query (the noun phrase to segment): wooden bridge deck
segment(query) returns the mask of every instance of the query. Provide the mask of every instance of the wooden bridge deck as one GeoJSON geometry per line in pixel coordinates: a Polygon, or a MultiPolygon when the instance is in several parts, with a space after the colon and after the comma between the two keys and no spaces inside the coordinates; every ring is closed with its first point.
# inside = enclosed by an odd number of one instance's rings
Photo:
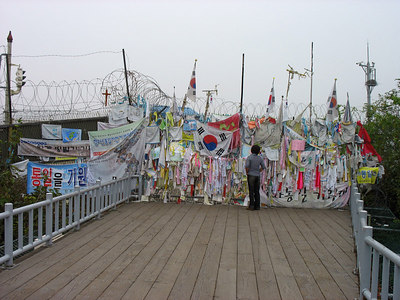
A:
{"type": "Polygon", "coordinates": [[[0,299],[200,299],[353,299],[358,296],[358,279],[352,272],[356,264],[353,241],[351,237],[350,211],[276,208],[249,211],[242,207],[221,205],[211,206],[187,203],[179,205],[150,202],[125,204],[106,214],[102,218],[82,225],[80,230],[66,235],[49,247],[44,247],[16,261],[16,268],[0,271],[0,299]]]}

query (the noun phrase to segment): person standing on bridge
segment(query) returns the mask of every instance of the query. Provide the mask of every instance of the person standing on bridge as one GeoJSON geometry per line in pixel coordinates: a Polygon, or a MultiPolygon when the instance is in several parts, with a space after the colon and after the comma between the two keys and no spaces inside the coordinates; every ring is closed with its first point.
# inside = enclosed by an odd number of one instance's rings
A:
{"type": "Polygon", "coordinates": [[[260,187],[260,172],[266,168],[262,157],[258,155],[261,149],[258,145],[253,145],[251,148],[251,155],[248,156],[246,160],[245,167],[246,171],[249,190],[249,194],[250,202],[248,210],[260,210],[260,195],[259,191],[260,187]]]}

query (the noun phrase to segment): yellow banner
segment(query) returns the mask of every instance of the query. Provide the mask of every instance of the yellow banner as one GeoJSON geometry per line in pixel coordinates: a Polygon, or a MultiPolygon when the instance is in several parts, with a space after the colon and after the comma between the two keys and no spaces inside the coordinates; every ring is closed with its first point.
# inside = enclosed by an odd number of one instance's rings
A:
{"type": "Polygon", "coordinates": [[[375,184],[378,173],[379,168],[377,167],[372,168],[368,167],[363,167],[359,169],[357,175],[357,182],[361,184],[369,183],[371,184],[375,184]]]}

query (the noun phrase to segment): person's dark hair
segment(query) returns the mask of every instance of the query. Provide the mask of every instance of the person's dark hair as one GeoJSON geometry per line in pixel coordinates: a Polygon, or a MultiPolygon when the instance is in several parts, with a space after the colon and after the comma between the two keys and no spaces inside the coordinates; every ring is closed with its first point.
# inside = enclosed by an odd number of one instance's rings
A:
{"type": "Polygon", "coordinates": [[[260,146],[256,145],[253,145],[251,148],[251,153],[254,154],[259,154],[261,149],[260,150],[260,146]]]}

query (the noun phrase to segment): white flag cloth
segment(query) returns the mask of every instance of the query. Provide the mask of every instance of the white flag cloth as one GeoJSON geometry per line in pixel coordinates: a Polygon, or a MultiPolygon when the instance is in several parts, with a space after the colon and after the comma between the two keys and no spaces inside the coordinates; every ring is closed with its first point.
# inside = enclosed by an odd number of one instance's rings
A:
{"type": "Polygon", "coordinates": [[[335,80],[333,89],[331,94],[327,102],[327,108],[326,121],[331,122],[338,117],[337,103],[336,84],[336,80],[335,80]]]}
{"type": "Polygon", "coordinates": [[[194,138],[194,142],[196,150],[200,152],[200,155],[203,155],[215,157],[220,157],[229,154],[229,148],[232,139],[233,133],[228,131],[220,130],[199,122],[197,122],[197,130],[193,133],[194,138]]]}
{"type": "Polygon", "coordinates": [[[274,110],[275,104],[275,99],[274,86],[274,82],[273,82],[268,101],[266,114],[266,118],[268,118],[273,110],[274,110]]]}
{"type": "Polygon", "coordinates": [[[132,105],[128,106],[128,114],[127,116],[129,121],[135,122],[143,118],[144,113],[144,109],[139,107],[131,106],[132,105]]]}
{"type": "Polygon", "coordinates": [[[109,119],[109,123],[117,125],[117,124],[120,125],[128,123],[127,119],[128,115],[128,106],[127,104],[123,104],[121,105],[117,105],[113,107],[112,108],[110,112],[109,119]]]}
{"type": "Polygon", "coordinates": [[[352,116],[351,114],[351,110],[349,100],[348,98],[347,101],[344,114],[343,121],[344,124],[352,124],[353,122],[352,116]]]}
{"type": "Polygon", "coordinates": [[[187,98],[193,101],[196,101],[196,78],[195,74],[196,64],[197,60],[195,60],[194,66],[191,77],[190,82],[188,88],[188,90],[186,94],[187,98]]]}

